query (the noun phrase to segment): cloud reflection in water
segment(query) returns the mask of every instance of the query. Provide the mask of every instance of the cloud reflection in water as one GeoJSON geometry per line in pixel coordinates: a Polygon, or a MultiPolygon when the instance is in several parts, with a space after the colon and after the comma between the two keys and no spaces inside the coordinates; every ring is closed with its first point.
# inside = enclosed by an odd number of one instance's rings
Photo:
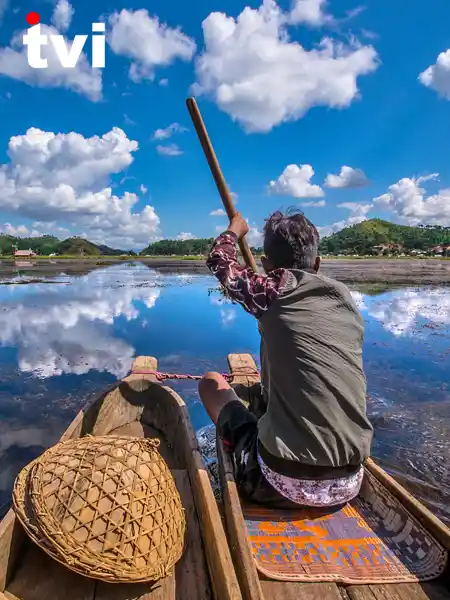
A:
{"type": "Polygon", "coordinates": [[[66,374],[82,375],[93,369],[111,374],[119,378],[125,376],[129,369],[134,355],[134,348],[124,340],[114,335],[112,326],[119,317],[131,321],[139,318],[140,311],[136,303],[143,302],[147,309],[154,308],[162,290],[157,287],[147,287],[149,280],[156,284],[159,279],[146,267],[129,269],[121,267],[112,267],[103,271],[97,271],[78,279],[74,279],[71,286],[51,285],[30,285],[19,300],[2,302],[0,313],[0,342],[2,346],[16,347],[19,370],[43,378],[66,374]],[[121,286],[116,285],[119,269],[121,286]]]}

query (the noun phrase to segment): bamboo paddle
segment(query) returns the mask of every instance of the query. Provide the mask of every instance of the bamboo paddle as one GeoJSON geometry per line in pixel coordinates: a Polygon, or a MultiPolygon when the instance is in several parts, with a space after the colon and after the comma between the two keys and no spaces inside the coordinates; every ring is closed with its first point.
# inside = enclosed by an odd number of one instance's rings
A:
{"type": "MultiPolygon", "coordinates": [[[[215,181],[225,209],[230,221],[236,214],[236,210],[231,195],[229,191],[210,140],[198,106],[194,98],[187,98],[186,104],[198,136],[215,181]]],[[[256,273],[257,269],[256,263],[251,251],[245,238],[243,238],[239,241],[239,245],[246,264],[256,273]]]]}

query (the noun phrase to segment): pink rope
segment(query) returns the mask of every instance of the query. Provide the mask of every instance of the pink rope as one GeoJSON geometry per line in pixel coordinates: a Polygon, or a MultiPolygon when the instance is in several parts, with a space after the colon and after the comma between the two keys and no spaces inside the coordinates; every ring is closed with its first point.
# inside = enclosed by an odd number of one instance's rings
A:
{"type": "MultiPolygon", "coordinates": [[[[173,374],[150,370],[133,370],[130,374],[147,375],[154,375],[158,381],[162,381],[170,379],[177,380],[198,380],[202,379],[203,375],[179,374],[173,374]]],[[[260,375],[258,371],[246,369],[244,369],[241,371],[239,370],[232,373],[222,373],[221,376],[228,381],[232,380],[238,376],[248,376],[259,377],[260,375]]]]}

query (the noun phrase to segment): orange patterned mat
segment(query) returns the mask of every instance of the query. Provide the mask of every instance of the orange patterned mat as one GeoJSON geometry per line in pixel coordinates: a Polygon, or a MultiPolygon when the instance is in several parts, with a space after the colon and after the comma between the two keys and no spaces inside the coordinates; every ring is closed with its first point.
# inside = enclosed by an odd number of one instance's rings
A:
{"type": "Polygon", "coordinates": [[[331,581],[350,584],[391,583],[426,581],[438,577],[445,570],[448,554],[394,496],[380,484],[376,478],[366,471],[360,495],[357,499],[333,514],[324,515],[307,508],[288,512],[248,505],[243,506],[248,537],[257,568],[270,579],[297,581],[331,581]]]}

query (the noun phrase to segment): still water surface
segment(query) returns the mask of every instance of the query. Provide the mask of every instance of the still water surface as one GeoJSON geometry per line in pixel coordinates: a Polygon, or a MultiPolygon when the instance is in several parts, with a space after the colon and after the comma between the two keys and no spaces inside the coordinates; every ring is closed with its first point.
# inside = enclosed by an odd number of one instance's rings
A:
{"type": "MultiPolygon", "coordinates": [[[[259,338],[255,320],[238,306],[224,302],[218,291],[208,292],[217,285],[211,276],[185,274],[162,274],[142,264],[120,264],[77,277],[63,275],[37,283],[22,285],[20,277],[10,280],[11,285],[0,285],[0,512],[4,512],[15,476],[19,469],[56,441],[85,401],[128,372],[135,355],[151,355],[157,357],[161,371],[200,374],[209,369],[227,371],[227,353],[250,352],[258,362],[259,338]]],[[[364,351],[365,369],[368,382],[368,408],[375,427],[373,456],[445,520],[450,522],[450,288],[402,288],[378,293],[366,285],[352,292],[364,317],[366,330],[364,351]]],[[[198,431],[210,422],[198,398],[196,382],[172,382],[188,404],[194,426],[198,431]]]]}

